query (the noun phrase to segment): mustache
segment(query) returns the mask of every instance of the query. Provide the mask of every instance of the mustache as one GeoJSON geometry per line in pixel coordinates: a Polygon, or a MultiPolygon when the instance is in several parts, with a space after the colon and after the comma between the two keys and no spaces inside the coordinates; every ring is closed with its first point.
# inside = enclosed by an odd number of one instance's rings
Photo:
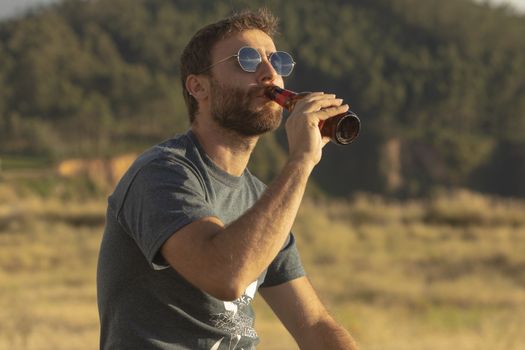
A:
{"type": "Polygon", "coordinates": [[[265,96],[265,92],[266,86],[261,86],[257,85],[257,86],[250,87],[246,94],[248,96],[246,97],[252,98],[256,97],[265,96]]]}

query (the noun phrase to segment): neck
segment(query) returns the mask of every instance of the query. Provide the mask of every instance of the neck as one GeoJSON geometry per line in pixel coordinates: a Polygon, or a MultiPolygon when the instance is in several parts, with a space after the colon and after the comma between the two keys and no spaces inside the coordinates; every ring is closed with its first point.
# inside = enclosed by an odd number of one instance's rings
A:
{"type": "Polygon", "coordinates": [[[247,166],[251,154],[257,143],[258,137],[249,137],[241,136],[232,131],[224,129],[214,123],[200,123],[196,121],[192,124],[191,129],[206,153],[221,169],[234,176],[241,176],[247,166]]]}

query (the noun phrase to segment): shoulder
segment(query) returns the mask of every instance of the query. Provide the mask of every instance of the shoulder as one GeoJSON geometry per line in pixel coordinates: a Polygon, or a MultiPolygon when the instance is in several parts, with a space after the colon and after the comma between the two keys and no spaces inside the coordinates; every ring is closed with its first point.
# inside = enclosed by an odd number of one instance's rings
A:
{"type": "Polygon", "coordinates": [[[150,171],[155,171],[155,169],[168,169],[174,171],[181,170],[186,172],[188,171],[198,175],[204,166],[203,160],[198,148],[193,139],[188,132],[174,137],[156,145],[147,150],[139,156],[131,166],[127,175],[133,177],[139,172],[147,170],[150,171]]]}
{"type": "Polygon", "coordinates": [[[122,177],[116,187],[114,192],[111,197],[114,199],[125,197],[131,187],[138,188],[148,188],[152,186],[174,184],[183,182],[188,184],[188,180],[200,187],[203,185],[203,162],[198,148],[188,134],[181,134],[156,145],[147,150],[137,157],[122,177]]]}

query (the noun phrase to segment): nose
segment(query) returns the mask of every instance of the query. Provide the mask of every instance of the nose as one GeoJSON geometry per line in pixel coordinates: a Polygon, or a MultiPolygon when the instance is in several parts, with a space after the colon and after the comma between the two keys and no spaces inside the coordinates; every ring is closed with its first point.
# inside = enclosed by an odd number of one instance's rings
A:
{"type": "Polygon", "coordinates": [[[280,77],[275,70],[266,56],[263,56],[262,60],[258,67],[257,68],[256,73],[258,82],[263,84],[270,84],[277,80],[280,77]]]}

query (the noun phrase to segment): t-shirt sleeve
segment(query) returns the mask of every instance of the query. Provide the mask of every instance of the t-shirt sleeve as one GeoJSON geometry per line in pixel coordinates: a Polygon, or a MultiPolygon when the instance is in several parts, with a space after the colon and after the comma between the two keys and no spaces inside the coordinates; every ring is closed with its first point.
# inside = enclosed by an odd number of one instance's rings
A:
{"type": "Polygon", "coordinates": [[[279,252],[277,256],[272,262],[268,268],[264,281],[260,287],[262,288],[276,286],[300,277],[305,276],[305,271],[301,262],[300,256],[296,246],[295,239],[292,233],[290,233],[288,240],[281,251],[279,252]]]}
{"type": "Polygon", "coordinates": [[[195,172],[191,167],[173,160],[154,160],[143,167],[134,178],[129,187],[117,215],[119,222],[134,240],[153,268],[157,269],[164,268],[168,266],[159,252],[162,245],[172,234],[188,224],[201,218],[215,215],[206,199],[206,192],[204,186],[195,172]]]}

